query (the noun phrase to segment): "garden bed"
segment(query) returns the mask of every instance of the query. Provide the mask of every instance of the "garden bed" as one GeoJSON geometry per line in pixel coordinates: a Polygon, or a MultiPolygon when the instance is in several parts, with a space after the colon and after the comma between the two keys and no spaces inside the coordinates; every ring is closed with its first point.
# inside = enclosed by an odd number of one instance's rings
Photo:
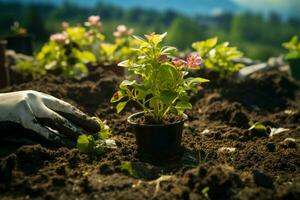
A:
{"type": "MultiPolygon", "coordinates": [[[[276,70],[254,75],[247,81],[240,83],[235,83],[231,81],[218,81],[208,77],[212,82],[202,85],[203,89],[196,95],[192,96],[193,109],[187,112],[189,119],[185,125],[181,154],[172,156],[167,160],[146,160],[137,153],[134,136],[126,122],[126,117],[140,109],[131,104],[122,115],[116,113],[115,108],[109,102],[111,97],[122,78],[115,75],[111,72],[97,68],[89,77],[79,81],[68,81],[60,77],[50,75],[37,80],[4,88],[0,92],[6,92],[29,89],[41,91],[70,102],[89,114],[105,119],[114,132],[112,138],[116,141],[117,149],[108,150],[100,156],[82,154],[77,149],[57,148],[44,147],[38,144],[34,145],[19,145],[1,144],[0,149],[1,154],[0,175],[0,198],[9,199],[30,199],[34,198],[47,199],[198,199],[299,199],[300,191],[300,153],[299,149],[300,129],[300,84],[289,79],[287,74],[276,70]],[[272,136],[265,132],[248,131],[250,118],[272,128],[283,128],[290,129],[272,136]],[[120,166],[123,161],[130,161],[135,172],[134,177],[127,172],[121,170],[120,166]],[[290,140],[285,138],[293,138],[297,141],[290,140]]],[[[8,130],[0,135],[10,134],[23,135],[24,130],[8,130]]],[[[210,76],[203,72],[202,77],[210,76]]]]}

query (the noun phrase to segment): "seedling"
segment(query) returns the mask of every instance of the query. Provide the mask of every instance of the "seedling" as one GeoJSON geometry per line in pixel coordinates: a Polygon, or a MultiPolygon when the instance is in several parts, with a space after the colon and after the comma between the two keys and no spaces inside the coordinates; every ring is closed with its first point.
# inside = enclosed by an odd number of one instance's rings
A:
{"type": "Polygon", "coordinates": [[[127,161],[122,161],[121,164],[120,169],[121,167],[121,170],[126,172],[131,176],[137,178],[138,178],[138,175],[135,169],[133,168],[132,163],[133,162],[127,161]]]}
{"type": "Polygon", "coordinates": [[[300,80],[300,43],[298,39],[298,36],[295,36],[288,42],[283,43],[283,46],[290,51],[285,55],[285,59],[288,61],[290,69],[289,71],[291,76],[295,79],[298,80],[300,80]]]}
{"type": "Polygon", "coordinates": [[[178,50],[174,47],[166,46],[161,47],[161,43],[168,33],[160,34],[151,33],[143,38],[137,36],[133,36],[139,47],[135,49],[137,55],[132,59],[126,60],[118,64],[136,75],[127,80],[125,80],[120,84],[119,89],[113,96],[111,100],[113,103],[118,102],[116,107],[119,114],[121,112],[129,101],[135,101],[144,111],[145,116],[149,117],[157,122],[161,122],[170,114],[181,115],[185,110],[193,108],[189,100],[189,95],[188,91],[197,91],[197,85],[210,81],[206,79],[198,77],[190,77],[186,78],[189,73],[189,70],[197,70],[202,60],[198,55],[189,55],[185,61],[172,55],[178,50]]]}
{"type": "Polygon", "coordinates": [[[249,131],[254,130],[258,132],[267,132],[267,127],[261,123],[260,122],[256,122],[254,123],[251,119],[248,124],[250,125],[250,128],[248,129],[249,131]]]}
{"type": "Polygon", "coordinates": [[[229,42],[225,42],[217,45],[218,39],[219,38],[215,37],[209,39],[205,41],[199,41],[192,44],[192,46],[197,52],[204,60],[204,66],[215,71],[219,73],[221,77],[225,77],[229,75],[231,73],[239,70],[244,67],[244,65],[239,63],[234,63],[234,59],[240,58],[243,56],[243,52],[238,51],[236,47],[231,47],[229,46],[229,42]]]}
{"type": "Polygon", "coordinates": [[[99,155],[103,153],[104,152],[104,148],[116,148],[116,145],[114,140],[110,139],[109,138],[111,134],[111,130],[110,129],[107,125],[105,121],[101,121],[101,120],[97,118],[98,123],[99,123],[101,128],[97,135],[95,136],[91,135],[87,135],[85,134],[78,137],[77,144],[77,148],[83,153],[91,154],[95,154],[99,155]]]}

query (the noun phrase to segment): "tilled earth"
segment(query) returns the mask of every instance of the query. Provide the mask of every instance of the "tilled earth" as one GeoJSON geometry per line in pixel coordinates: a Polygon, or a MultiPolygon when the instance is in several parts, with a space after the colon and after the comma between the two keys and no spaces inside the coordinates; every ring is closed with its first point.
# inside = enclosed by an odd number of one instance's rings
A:
{"type": "MultiPolygon", "coordinates": [[[[287,74],[275,70],[261,74],[254,74],[249,80],[239,83],[228,80],[215,80],[209,73],[201,72],[204,77],[211,79],[210,83],[203,85],[198,94],[192,94],[193,109],[187,112],[189,119],[185,125],[181,153],[172,156],[165,160],[148,160],[140,156],[136,150],[134,135],[126,123],[126,117],[140,109],[133,105],[121,114],[116,114],[114,107],[109,102],[110,98],[122,78],[116,76],[112,73],[99,68],[86,79],[79,81],[67,81],[60,77],[50,75],[41,79],[16,85],[0,90],[0,92],[6,92],[30,89],[48,93],[71,103],[91,115],[96,115],[106,120],[113,131],[112,138],[116,141],[117,149],[107,149],[103,155],[99,156],[82,154],[76,149],[46,147],[39,144],[23,145],[13,145],[1,142],[0,151],[0,199],[140,199],[248,199],[300,199],[300,153],[299,149],[300,131],[300,84],[289,79],[287,74]],[[255,122],[259,122],[269,127],[268,132],[248,131],[250,119],[255,122]],[[131,161],[133,169],[136,173],[134,177],[124,171],[120,167],[122,161],[131,161]],[[283,132],[278,133],[279,128],[285,128],[283,132]]],[[[26,133],[22,130],[16,130],[12,129],[0,134],[14,134],[20,137],[26,133]]]]}

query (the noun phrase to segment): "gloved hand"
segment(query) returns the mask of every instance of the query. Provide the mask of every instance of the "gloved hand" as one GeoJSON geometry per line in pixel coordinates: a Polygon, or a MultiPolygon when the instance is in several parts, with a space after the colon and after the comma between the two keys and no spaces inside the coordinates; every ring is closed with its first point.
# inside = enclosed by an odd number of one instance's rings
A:
{"type": "Polygon", "coordinates": [[[95,133],[100,130],[100,126],[94,118],[88,116],[70,104],[47,94],[30,90],[22,91],[7,93],[0,93],[0,122],[8,122],[17,123],[23,126],[23,128],[28,129],[45,138],[55,145],[62,146],[73,146],[78,136],[85,133],[95,133]]]}

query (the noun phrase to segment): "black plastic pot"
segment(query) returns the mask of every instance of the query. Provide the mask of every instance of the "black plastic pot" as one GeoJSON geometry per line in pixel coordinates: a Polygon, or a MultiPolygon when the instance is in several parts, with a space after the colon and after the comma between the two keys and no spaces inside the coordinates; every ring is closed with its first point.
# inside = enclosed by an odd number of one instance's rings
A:
{"type": "Polygon", "coordinates": [[[33,37],[29,35],[24,35],[26,36],[19,35],[21,36],[12,36],[8,37],[5,39],[7,42],[7,49],[11,49],[18,53],[21,53],[27,55],[33,55],[33,37]]]}
{"type": "Polygon", "coordinates": [[[289,59],[287,60],[289,64],[290,69],[289,73],[290,71],[290,74],[294,79],[299,80],[300,80],[300,59],[298,58],[294,58],[296,59],[289,59]]]}
{"type": "Polygon", "coordinates": [[[145,155],[152,157],[162,157],[170,155],[180,151],[182,134],[183,127],[184,123],[187,119],[187,115],[184,114],[183,119],[179,121],[169,124],[140,124],[136,123],[134,119],[144,116],[144,112],[138,112],[128,117],[128,122],[133,128],[134,133],[136,138],[136,143],[138,147],[138,152],[145,155]]]}

